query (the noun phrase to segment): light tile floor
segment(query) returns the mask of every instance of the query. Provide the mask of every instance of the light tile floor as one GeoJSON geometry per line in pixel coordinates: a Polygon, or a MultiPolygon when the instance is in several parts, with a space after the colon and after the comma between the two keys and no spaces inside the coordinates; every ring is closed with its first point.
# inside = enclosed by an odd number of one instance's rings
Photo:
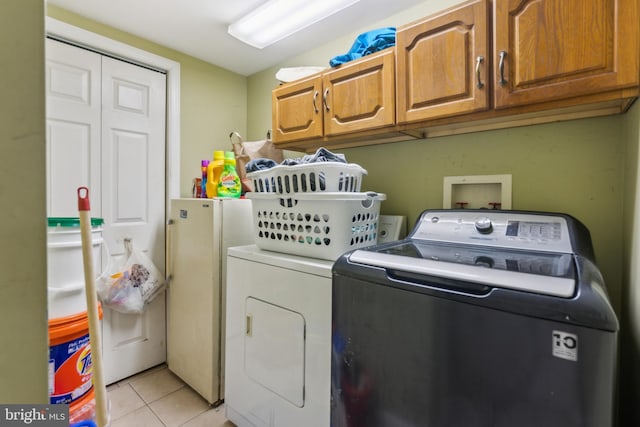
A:
{"type": "Polygon", "coordinates": [[[107,394],[110,404],[110,427],[236,427],[233,423],[226,419],[224,413],[224,405],[214,408],[209,405],[204,399],[176,376],[164,364],[113,384],[107,387],[107,394]]]}

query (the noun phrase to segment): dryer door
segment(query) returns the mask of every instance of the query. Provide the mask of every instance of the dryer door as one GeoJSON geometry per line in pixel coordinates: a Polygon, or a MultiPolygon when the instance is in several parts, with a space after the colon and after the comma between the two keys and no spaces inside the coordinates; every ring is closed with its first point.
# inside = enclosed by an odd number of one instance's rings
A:
{"type": "Polygon", "coordinates": [[[249,296],[246,301],[245,371],[250,378],[298,407],[304,407],[304,367],[305,345],[305,318],[299,313],[249,296]]]}

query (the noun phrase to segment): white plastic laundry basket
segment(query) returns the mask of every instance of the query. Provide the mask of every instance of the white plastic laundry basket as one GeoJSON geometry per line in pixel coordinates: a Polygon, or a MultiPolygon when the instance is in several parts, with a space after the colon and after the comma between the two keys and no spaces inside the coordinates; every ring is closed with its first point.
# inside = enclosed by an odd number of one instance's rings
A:
{"type": "Polygon", "coordinates": [[[295,193],[283,198],[267,193],[247,193],[247,198],[252,200],[254,223],[255,244],[262,249],[329,260],[335,260],[342,254],[350,250],[377,244],[380,203],[387,198],[384,194],[372,192],[331,192],[329,193],[295,193]]]}
{"type": "Polygon", "coordinates": [[[363,175],[367,174],[366,170],[356,164],[348,164],[340,162],[319,162],[292,166],[280,165],[264,170],[247,173],[247,177],[252,180],[255,192],[264,193],[286,194],[301,193],[347,192],[359,192],[361,187],[363,175]]]}

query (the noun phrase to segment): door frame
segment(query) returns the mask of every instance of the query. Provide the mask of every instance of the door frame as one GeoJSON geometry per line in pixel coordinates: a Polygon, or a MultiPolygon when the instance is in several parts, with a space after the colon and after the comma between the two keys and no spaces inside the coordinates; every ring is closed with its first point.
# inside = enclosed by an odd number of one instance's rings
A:
{"type": "Polygon", "coordinates": [[[165,72],[167,84],[166,99],[166,171],[165,218],[169,218],[170,199],[180,197],[180,63],[151,53],[49,17],[45,17],[45,30],[46,36],[92,50],[165,72]]]}

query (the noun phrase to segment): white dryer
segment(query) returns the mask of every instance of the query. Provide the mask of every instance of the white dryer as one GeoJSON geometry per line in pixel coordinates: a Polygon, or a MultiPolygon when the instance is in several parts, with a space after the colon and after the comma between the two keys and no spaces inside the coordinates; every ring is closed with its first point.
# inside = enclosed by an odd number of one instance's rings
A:
{"type": "Polygon", "coordinates": [[[261,250],[254,245],[230,248],[228,252],[227,267],[226,343],[225,372],[226,389],[225,404],[227,418],[240,427],[327,427],[330,419],[331,325],[331,270],[333,262],[261,250]]]}

